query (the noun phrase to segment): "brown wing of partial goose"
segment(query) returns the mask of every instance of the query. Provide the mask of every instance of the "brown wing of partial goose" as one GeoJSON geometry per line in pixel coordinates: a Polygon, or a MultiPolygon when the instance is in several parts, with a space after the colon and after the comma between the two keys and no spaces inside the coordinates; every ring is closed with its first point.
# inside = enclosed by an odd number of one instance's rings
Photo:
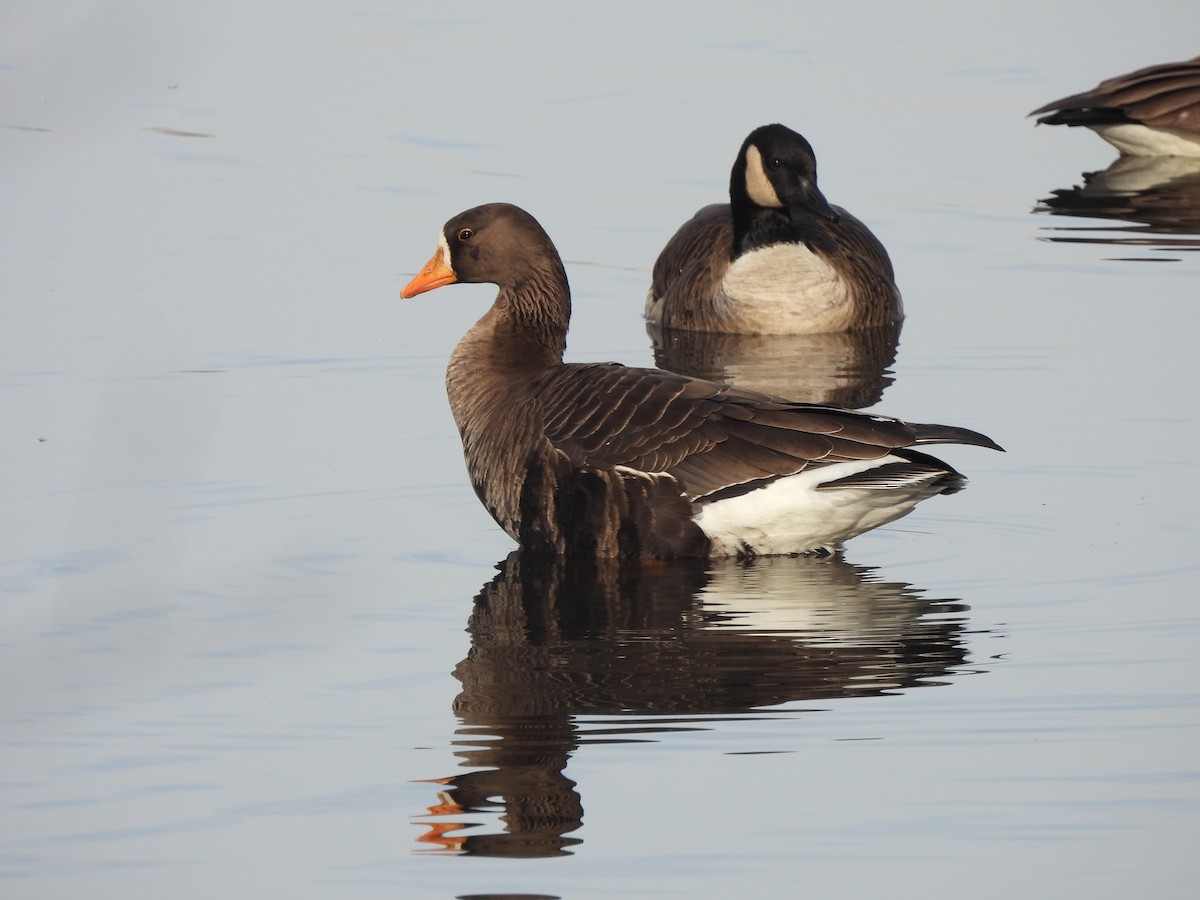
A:
{"type": "Polygon", "coordinates": [[[575,465],[607,470],[619,466],[649,472],[665,472],[679,479],[689,500],[697,500],[742,485],[757,484],[814,467],[852,460],[877,459],[900,447],[938,442],[971,444],[999,449],[990,439],[964,428],[919,425],[831,408],[810,406],[654,369],[636,369],[613,364],[570,364],[553,369],[536,381],[533,394],[542,413],[547,439],[575,465]]]}
{"type": "Polygon", "coordinates": [[[1091,90],[1054,101],[1034,110],[1030,115],[1050,114],[1037,119],[1040,124],[1093,125],[1135,122],[1151,127],[1172,128],[1200,134],[1200,57],[1189,61],[1152,66],[1105,80],[1091,90]]]}

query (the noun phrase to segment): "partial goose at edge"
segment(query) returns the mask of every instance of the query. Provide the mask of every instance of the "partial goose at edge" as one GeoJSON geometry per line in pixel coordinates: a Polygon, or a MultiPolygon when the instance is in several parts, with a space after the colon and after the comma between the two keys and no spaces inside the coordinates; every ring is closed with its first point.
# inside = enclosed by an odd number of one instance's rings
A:
{"type": "Polygon", "coordinates": [[[1028,116],[1039,116],[1037,124],[1080,126],[1087,127],[1118,149],[1122,155],[1200,157],[1200,56],[1190,60],[1151,66],[1105,80],[1091,90],[1059,99],[1032,111],[1028,116]]]}

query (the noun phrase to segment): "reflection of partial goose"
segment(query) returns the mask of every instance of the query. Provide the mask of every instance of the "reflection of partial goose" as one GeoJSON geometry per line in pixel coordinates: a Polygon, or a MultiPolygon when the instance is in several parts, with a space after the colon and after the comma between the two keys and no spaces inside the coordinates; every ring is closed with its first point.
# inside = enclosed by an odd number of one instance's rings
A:
{"type": "Polygon", "coordinates": [[[705,206],[675,233],[656,260],[645,310],[647,319],[666,328],[725,333],[815,333],[881,326],[901,320],[904,312],[886,249],[865,225],[842,208],[830,205],[818,188],[815,154],[802,135],[775,123],[757,128],[743,142],[730,177],[730,203],[705,206]]]}
{"type": "Polygon", "coordinates": [[[525,211],[507,204],[488,204],[457,215],[445,225],[434,257],[402,292],[405,297],[458,281],[495,283],[500,289],[492,307],[458,343],[447,369],[447,386],[473,486],[491,515],[526,551],[570,556],[664,558],[824,552],[857,535],[908,514],[922,499],[959,490],[966,481],[952,467],[913,448],[930,443],[962,443],[1000,449],[990,438],[964,428],[918,424],[827,407],[815,407],[654,369],[636,369],[614,364],[564,364],[562,360],[570,314],[570,291],[559,253],[537,221],[525,211]]]}
{"type": "Polygon", "coordinates": [[[1054,101],[1034,110],[1030,115],[1039,115],[1038,124],[1044,124],[1088,127],[1114,146],[1123,154],[1146,156],[1181,156],[1200,157],[1200,57],[1191,60],[1152,66],[1105,80],[1091,90],[1054,101]]]}
{"type": "Polygon", "coordinates": [[[895,357],[902,322],[876,328],[808,335],[718,334],[664,329],[651,323],[647,326],[653,345],[656,364],[667,370],[810,403],[856,409],[874,406],[892,380],[890,369],[895,357]]]}
{"type": "Polygon", "coordinates": [[[785,703],[880,694],[941,683],[965,663],[963,604],[929,599],[904,582],[883,581],[873,570],[848,564],[839,558],[779,558],[748,563],[679,561],[648,566],[612,561],[537,560],[514,552],[477,597],[468,625],[472,648],[453,673],[463,686],[453,708],[461,720],[456,753],[470,772],[437,780],[443,790],[424,841],[464,853],[512,856],[560,855],[580,839],[568,836],[583,824],[583,802],[575,783],[563,773],[573,752],[583,744],[646,739],[701,726],[703,716],[741,715],[785,703]],[[504,832],[486,833],[469,819],[503,811],[504,832]],[[589,726],[586,716],[607,717],[589,726]]]}
{"type": "MultiPolygon", "coordinates": [[[[1083,186],[1053,191],[1053,196],[1042,200],[1035,211],[1064,216],[1113,219],[1144,225],[1144,229],[1123,229],[1160,234],[1200,234],[1200,159],[1177,157],[1146,157],[1120,156],[1104,171],[1083,174],[1083,186]]],[[[1128,239],[1110,239],[1114,242],[1129,242],[1128,239]]],[[[1174,246],[1180,242],[1161,242],[1174,246]]]]}

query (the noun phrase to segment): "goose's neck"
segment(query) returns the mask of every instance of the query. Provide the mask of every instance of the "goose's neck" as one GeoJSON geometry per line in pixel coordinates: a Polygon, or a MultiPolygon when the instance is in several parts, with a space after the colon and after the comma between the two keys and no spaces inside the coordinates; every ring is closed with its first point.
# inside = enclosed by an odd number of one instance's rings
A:
{"type": "Polygon", "coordinates": [[[562,362],[571,310],[569,288],[561,263],[554,265],[547,263],[520,281],[502,286],[490,310],[462,337],[451,357],[448,372],[452,382],[497,386],[562,362]]]}
{"type": "Polygon", "coordinates": [[[534,365],[554,365],[562,362],[571,312],[570,290],[562,264],[556,259],[533,271],[522,281],[501,288],[493,308],[497,315],[497,332],[505,342],[508,356],[519,362],[534,365]]]}
{"type": "Polygon", "coordinates": [[[815,249],[828,249],[826,235],[827,223],[817,217],[803,216],[793,216],[787,208],[772,209],[750,205],[742,207],[733,205],[733,234],[732,257],[736,258],[740,255],[758,248],[781,243],[804,243],[815,249]]]}
{"type": "Polygon", "coordinates": [[[538,437],[543,427],[534,404],[536,378],[561,364],[570,314],[569,290],[560,264],[556,270],[547,267],[518,283],[503,286],[490,309],[462,338],[449,358],[445,379],[451,410],[460,431],[470,477],[483,502],[510,535],[518,537],[521,519],[520,502],[527,456],[538,451],[546,441],[538,437]]]}

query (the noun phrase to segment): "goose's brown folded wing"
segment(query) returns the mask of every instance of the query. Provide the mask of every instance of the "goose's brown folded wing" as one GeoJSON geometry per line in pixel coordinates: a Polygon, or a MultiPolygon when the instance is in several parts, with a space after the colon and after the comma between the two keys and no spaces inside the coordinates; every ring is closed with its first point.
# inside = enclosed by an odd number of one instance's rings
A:
{"type": "Polygon", "coordinates": [[[813,467],[851,460],[878,459],[894,449],[919,443],[953,442],[995,446],[989,439],[962,428],[912,425],[896,420],[831,408],[810,406],[654,369],[636,369],[613,364],[565,365],[545,374],[534,384],[533,399],[540,409],[548,439],[575,464],[605,469],[621,466],[649,472],[664,472],[679,478],[688,497],[694,500],[742,484],[766,482],[813,467]]]}

